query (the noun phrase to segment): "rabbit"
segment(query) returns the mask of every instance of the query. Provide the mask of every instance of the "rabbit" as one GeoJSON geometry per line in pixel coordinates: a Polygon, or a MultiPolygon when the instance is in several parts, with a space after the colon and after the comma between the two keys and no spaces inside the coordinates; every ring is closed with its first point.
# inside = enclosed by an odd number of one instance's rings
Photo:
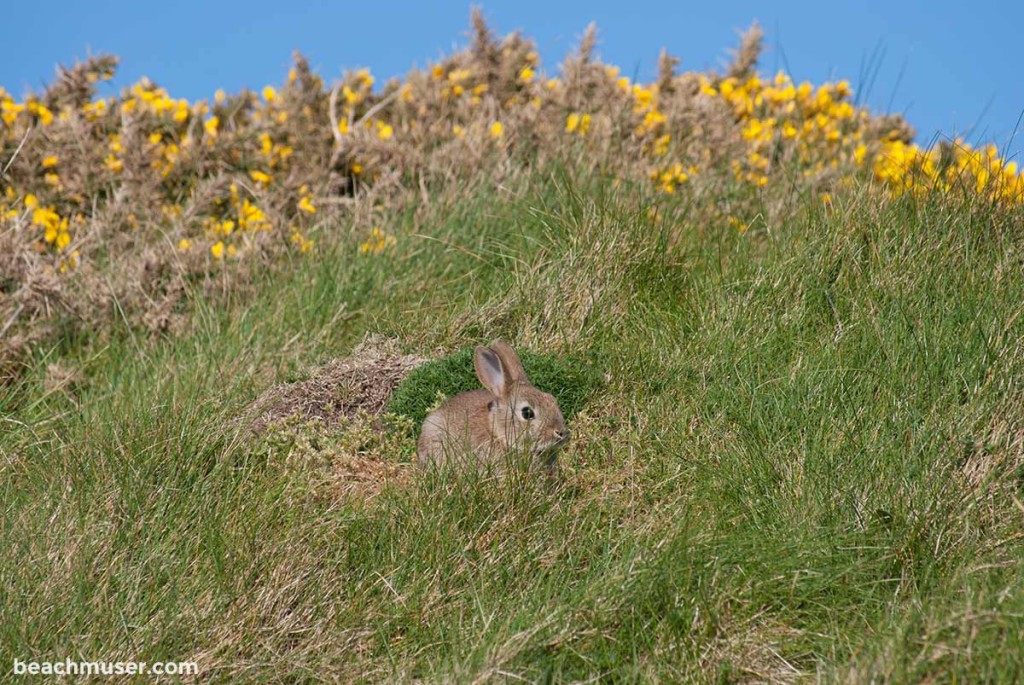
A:
{"type": "Polygon", "coordinates": [[[486,347],[478,345],[474,351],[474,364],[477,377],[485,388],[463,392],[449,399],[426,417],[417,446],[418,461],[421,466],[447,463],[450,458],[467,457],[478,464],[501,464],[510,453],[522,451],[553,469],[557,450],[568,442],[570,435],[556,399],[531,384],[515,351],[505,341],[497,340],[486,347]]]}

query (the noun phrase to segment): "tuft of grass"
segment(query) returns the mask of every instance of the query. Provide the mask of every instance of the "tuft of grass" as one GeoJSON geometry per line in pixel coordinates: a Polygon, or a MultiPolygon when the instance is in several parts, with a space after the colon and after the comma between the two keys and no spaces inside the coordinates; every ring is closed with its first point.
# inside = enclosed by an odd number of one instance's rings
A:
{"type": "MultiPolygon", "coordinates": [[[[472,348],[465,348],[443,358],[422,364],[401,382],[388,405],[388,412],[409,418],[418,427],[441,396],[448,398],[461,392],[482,387],[474,371],[472,348]]],[[[570,420],[580,412],[589,398],[599,389],[602,381],[599,369],[581,355],[540,354],[529,350],[517,350],[527,375],[534,386],[553,395],[557,400],[566,420],[570,420]]]]}

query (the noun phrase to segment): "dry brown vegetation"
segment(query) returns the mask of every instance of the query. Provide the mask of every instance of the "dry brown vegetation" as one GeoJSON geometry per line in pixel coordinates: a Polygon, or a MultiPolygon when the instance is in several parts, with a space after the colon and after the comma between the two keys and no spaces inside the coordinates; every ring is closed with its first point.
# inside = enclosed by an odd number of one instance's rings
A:
{"type": "Polygon", "coordinates": [[[745,35],[724,73],[677,72],[678,59],[663,53],[655,83],[635,83],[597,57],[595,28],[591,26],[554,75],[544,74],[534,43],[518,34],[496,39],[476,11],[471,45],[438,63],[378,88],[368,70],[353,72],[328,86],[300,54],[282,87],[215,96],[212,102],[178,100],[147,79],[111,98],[97,97],[97,84],[113,75],[118,59],[103,55],[61,70],[51,87],[20,102],[2,91],[0,206],[0,370],[11,379],[23,354],[74,330],[103,331],[120,322],[154,332],[174,332],[184,324],[182,302],[188,292],[211,298],[245,286],[247,270],[279,262],[283,252],[307,253],[320,241],[361,243],[363,253],[387,250],[396,236],[376,226],[388,217],[458,203],[484,184],[507,182],[558,162],[582,174],[600,174],[666,194],[684,193],[701,203],[706,224],[727,222],[742,230],[788,210],[798,198],[820,195],[826,203],[853,178],[875,176],[897,191],[913,190],[917,182],[970,185],[1013,200],[1022,186],[1012,166],[959,144],[945,147],[940,162],[910,145],[911,129],[900,117],[878,116],[853,105],[848,83],[795,84],[784,73],[768,79],[755,72],[762,34],[755,24],[745,35]]]}

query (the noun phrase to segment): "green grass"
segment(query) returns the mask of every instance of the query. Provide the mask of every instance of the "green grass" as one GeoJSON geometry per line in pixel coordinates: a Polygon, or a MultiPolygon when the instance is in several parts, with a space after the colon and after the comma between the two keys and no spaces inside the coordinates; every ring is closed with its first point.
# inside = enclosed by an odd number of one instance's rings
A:
{"type": "MultiPolygon", "coordinates": [[[[1021,215],[938,201],[884,203],[864,191],[837,198],[834,213],[807,207],[782,224],[744,234],[705,222],[700,204],[677,204],[657,226],[648,217],[648,201],[598,180],[574,185],[537,174],[528,191],[481,194],[456,207],[394,217],[398,248],[374,259],[331,237],[346,228],[325,226],[316,255],[257,275],[251,287],[223,297],[190,299],[191,327],[180,336],[153,341],[134,331],[78,339],[39,357],[37,369],[0,399],[0,663],[6,674],[13,659],[198,660],[207,682],[424,681],[695,681],[1010,682],[1024,676],[1024,501],[1021,215]],[[311,465],[250,444],[234,420],[259,393],[317,363],[346,355],[370,331],[396,337],[409,352],[467,348],[500,336],[534,354],[523,356],[536,384],[559,395],[574,431],[558,483],[413,472],[408,444],[388,455],[406,474],[370,497],[324,490],[311,465]],[[85,377],[72,391],[46,391],[46,365],[57,361],[85,377]]],[[[438,392],[451,393],[472,380],[466,351],[424,369],[403,387],[396,412],[419,417],[438,392]]]]}

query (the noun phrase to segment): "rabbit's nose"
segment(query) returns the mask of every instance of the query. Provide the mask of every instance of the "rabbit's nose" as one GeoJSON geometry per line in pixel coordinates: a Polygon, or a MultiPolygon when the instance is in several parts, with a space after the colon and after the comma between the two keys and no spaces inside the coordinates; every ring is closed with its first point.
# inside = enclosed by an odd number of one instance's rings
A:
{"type": "Polygon", "coordinates": [[[563,428],[564,429],[555,429],[554,433],[557,439],[561,441],[565,441],[568,440],[570,434],[568,430],[563,428]]]}

